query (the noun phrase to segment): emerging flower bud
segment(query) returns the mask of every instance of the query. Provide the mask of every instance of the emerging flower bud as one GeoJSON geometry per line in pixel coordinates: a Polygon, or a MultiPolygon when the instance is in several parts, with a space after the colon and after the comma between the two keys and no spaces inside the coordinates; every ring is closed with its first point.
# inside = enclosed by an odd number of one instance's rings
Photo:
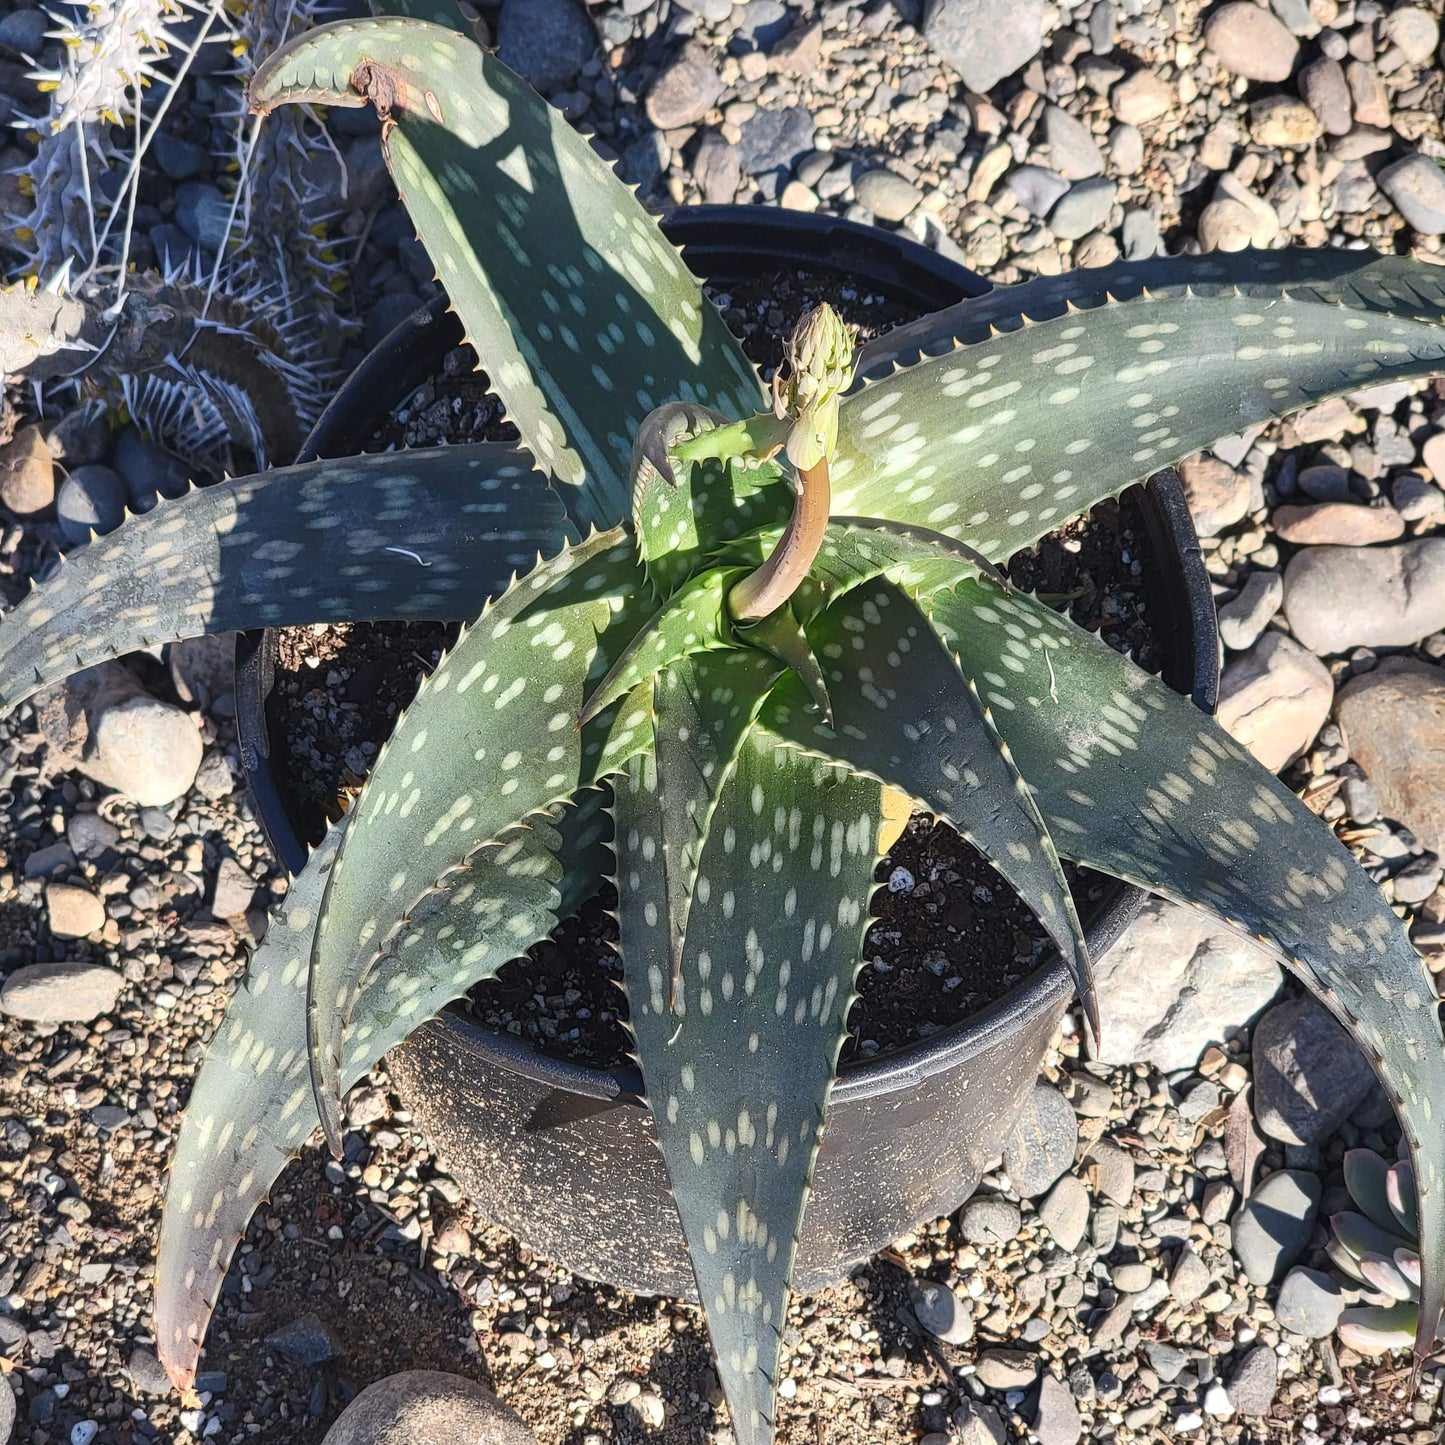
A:
{"type": "Polygon", "coordinates": [[[825,302],[801,318],[789,342],[785,359],[772,380],[773,413],[779,418],[795,421],[786,444],[787,457],[799,470],[807,470],[832,451],[836,441],[838,402],[853,380],[855,331],[825,302]]]}

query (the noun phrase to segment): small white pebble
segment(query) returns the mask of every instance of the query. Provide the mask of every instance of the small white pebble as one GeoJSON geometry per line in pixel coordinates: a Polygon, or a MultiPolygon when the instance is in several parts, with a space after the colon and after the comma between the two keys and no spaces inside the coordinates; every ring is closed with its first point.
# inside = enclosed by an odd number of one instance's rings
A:
{"type": "Polygon", "coordinates": [[[67,1397],[70,1391],[70,1387],[69,1383],[58,1383],[51,1387],[53,1394],[59,1399],[63,1399],[67,1397]]]}
{"type": "Polygon", "coordinates": [[[541,1370],[548,1371],[554,1369],[557,1363],[555,1355],[550,1351],[545,1351],[537,1356],[536,1363],[541,1370]]]}
{"type": "Polygon", "coordinates": [[[1251,1327],[1245,1326],[1237,1330],[1235,1337],[1237,1345],[1247,1345],[1253,1343],[1257,1336],[1258,1331],[1251,1327]]]}
{"type": "Polygon", "coordinates": [[[327,1231],[327,1238],[334,1241],[339,1241],[345,1238],[345,1234],[339,1225],[331,1225],[327,1231]]]}
{"type": "Polygon", "coordinates": [[[71,1445],[91,1445],[99,1431],[98,1423],[86,1420],[78,1423],[72,1427],[70,1434],[71,1445]]]}
{"type": "Polygon", "coordinates": [[[1339,1404],[1342,1397],[1340,1388],[1332,1385],[1321,1387],[1316,1395],[1318,1403],[1326,1406],[1339,1404]]]}
{"type": "Polygon", "coordinates": [[[205,1416],[203,1411],[199,1410],[180,1411],[179,1420],[182,1427],[193,1434],[200,1434],[205,1416]]]}
{"type": "Polygon", "coordinates": [[[1177,1431],[1193,1431],[1202,1428],[1204,1422],[1203,1417],[1198,1411],[1188,1411],[1178,1416],[1173,1423],[1177,1431]]]}
{"type": "Polygon", "coordinates": [[[1227,1418],[1234,1413],[1234,1408],[1222,1384],[1217,1381],[1210,1385],[1206,1393],[1203,1408],[1205,1413],[1218,1418],[1227,1418]]]}
{"type": "Polygon", "coordinates": [[[907,869],[901,866],[895,868],[890,875],[888,882],[888,888],[891,893],[911,892],[915,885],[914,875],[907,869]]]}
{"type": "Polygon", "coordinates": [[[789,1377],[783,1380],[778,1387],[778,1394],[784,1398],[790,1399],[795,1397],[797,1392],[797,1387],[796,1382],[793,1378],[789,1377]]]}

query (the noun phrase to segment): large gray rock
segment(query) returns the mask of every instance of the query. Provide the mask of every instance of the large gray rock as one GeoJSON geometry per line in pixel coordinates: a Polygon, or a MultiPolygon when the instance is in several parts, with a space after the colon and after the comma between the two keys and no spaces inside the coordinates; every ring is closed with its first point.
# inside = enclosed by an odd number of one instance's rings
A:
{"type": "Polygon", "coordinates": [[[925,15],[924,36],[935,53],[957,70],[968,89],[983,93],[1027,64],[1042,48],[1045,9],[1044,0],[950,0],[931,0],[925,15]]]}
{"type": "Polygon", "coordinates": [[[969,1300],[945,1284],[930,1280],[910,1278],[908,1288],[914,1314],[921,1328],[934,1337],[951,1344],[967,1344],[973,1337],[975,1328],[969,1300]]]}
{"type": "Polygon", "coordinates": [[[1296,1267],[1284,1278],[1275,1307],[1276,1322],[1285,1330],[1308,1339],[1323,1339],[1333,1333],[1345,1303],[1343,1292],[1338,1282],[1329,1275],[1303,1267],[1296,1267]]]}
{"type": "Polygon", "coordinates": [[[101,965],[73,962],[49,962],[23,966],[8,977],[0,991],[0,1012],[11,1017],[41,1023],[90,1022],[113,1009],[125,981],[121,973],[101,965]]]}
{"type": "Polygon", "coordinates": [[[1060,1248],[1071,1253],[1081,1242],[1088,1224],[1090,1205],[1089,1193],[1083,1182],[1073,1173],[1062,1175],[1038,1209],[1040,1219],[1060,1248]]]}
{"type": "Polygon", "coordinates": [[[1344,652],[1355,646],[1386,647],[1409,646],[1445,626],[1445,539],[1426,538],[1393,545],[1372,548],[1316,547],[1299,551],[1286,566],[1284,612],[1296,637],[1310,651],[1320,655],[1344,652]]]}
{"type": "Polygon", "coordinates": [[[1368,775],[1383,814],[1406,824],[1421,842],[1434,853],[1445,854],[1445,673],[1438,667],[1408,658],[1388,658],[1372,671],[1352,679],[1340,692],[1337,715],[1353,756],[1368,775]]]}
{"type": "Polygon", "coordinates": [[[1017,168],[1009,174],[1005,184],[1014,197],[1032,216],[1045,217],[1059,199],[1069,189],[1068,182],[1056,171],[1042,166],[1026,165],[1017,168]]]}
{"type": "Polygon", "coordinates": [[[1347,135],[1353,126],[1353,113],[1351,97],[1343,69],[1337,61],[1328,57],[1321,57],[1303,69],[1297,79],[1300,92],[1327,132],[1335,136],[1347,135]]]}
{"type": "Polygon", "coordinates": [[[1411,226],[1424,235],[1439,235],[1445,232],[1445,172],[1438,163],[1422,153],[1414,153],[1386,167],[1379,173],[1378,184],[1411,226]]]}
{"type": "Polygon", "coordinates": [[[760,109],[741,124],[738,154],[742,169],[752,176],[780,169],[789,170],[812,149],[816,128],[812,115],[804,105],[795,105],[780,109],[760,109]]]}
{"type": "Polygon", "coordinates": [[[118,662],[107,662],[75,674],[72,678],[37,695],[34,702],[38,728],[65,763],[144,806],[162,806],[182,796],[193,784],[204,753],[201,737],[193,719],[181,709],[150,696],[128,669],[118,662]]]}
{"type": "Polygon", "coordinates": [[[1073,1164],[1078,1138],[1077,1121],[1072,1108],[1052,1084],[1039,1080],[1027,1097],[1020,1115],[1003,1147],[1003,1167],[1016,1191],[1025,1199],[1043,1194],[1073,1164]]]}
{"type": "Polygon", "coordinates": [[[1281,1169],[1264,1181],[1235,1215],[1232,1224],[1234,1253],[1251,1283],[1261,1287],[1273,1283],[1303,1252],[1308,1243],[1321,1194],[1320,1180],[1314,1173],[1281,1169]]]}
{"type": "Polygon", "coordinates": [[[1250,574],[1236,597],[1219,608],[1218,619],[1220,638],[1229,649],[1239,651],[1249,648],[1259,637],[1265,627],[1280,609],[1283,599],[1283,583],[1280,575],[1272,571],[1257,571],[1250,574]]]}
{"type": "Polygon", "coordinates": [[[104,534],[114,530],[124,519],[127,495],[123,479],[109,467],[101,465],[87,465],[75,468],[61,486],[56,499],[57,516],[63,534],[72,544],[84,544],[94,534],[104,534]]]}
{"type": "Polygon", "coordinates": [[[653,124],[663,131],[694,124],[704,118],[723,93],[725,86],[706,49],[695,42],[689,42],[669,65],[660,72],[653,84],[646,100],[646,113],[653,124]]]}
{"type": "Polygon", "coordinates": [[[1044,113],[1044,130],[1051,166],[1070,182],[1102,174],[1104,168],[1103,157],[1090,131],[1083,123],[1058,106],[1049,106],[1044,113]]]}
{"type": "Polygon", "coordinates": [[[233,631],[174,641],[169,644],[165,654],[173,686],[183,700],[203,708],[208,707],[225,694],[234,692],[236,635],[233,631]]]}
{"type": "Polygon", "coordinates": [[[693,170],[706,202],[710,204],[724,204],[733,200],[741,180],[741,167],[737,149],[718,131],[708,131],[703,136],[694,159],[693,170]]]}
{"type": "Polygon", "coordinates": [[[1280,538],[1295,545],[1325,545],[1364,546],[1397,540],[1405,531],[1405,519],[1391,506],[1385,504],[1366,506],[1348,502],[1323,502],[1304,505],[1287,505],[1276,508],[1271,518],[1274,529],[1280,538]]]}
{"type": "Polygon", "coordinates": [[[1220,725],[1272,771],[1277,771],[1307,751],[1329,715],[1333,700],[1333,683],[1327,668],[1314,656],[1280,631],[1270,631],[1253,647],[1233,660],[1222,676],[1217,717],[1220,725]]]}
{"type": "Polygon", "coordinates": [[[959,1213],[959,1228],[966,1242],[979,1246],[994,1247],[1008,1242],[1016,1237],[1021,1227],[1021,1213],[1017,1204],[1000,1196],[992,1195],[980,1195],[969,1201],[959,1213]]]}
{"type": "Polygon", "coordinates": [[[855,181],[855,197],[859,204],[883,221],[900,222],[912,213],[923,199],[922,194],[911,182],[889,170],[880,168],[866,172],[855,181]]]}
{"type": "Polygon", "coordinates": [[[106,916],[104,905],[100,898],[88,888],[71,883],[51,882],[46,887],[47,916],[52,934],[59,938],[81,938],[100,931],[105,926],[106,916]]]}
{"type": "Polygon", "coordinates": [[[964,1396],[963,1404],[954,1411],[952,1417],[957,1434],[957,1445],[1007,1445],[1008,1433],[998,1410],[991,1405],[964,1396]]]}
{"type": "Polygon", "coordinates": [[[1268,1414],[1273,1403],[1278,1381],[1278,1361],[1273,1350],[1268,1345],[1257,1345],[1246,1354],[1235,1370],[1227,1387],[1228,1400],[1238,1415],[1254,1418],[1262,1417],[1268,1414]]]}
{"type": "Polygon", "coordinates": [[[326,1434],[323,1445],[536,1445],[534,1436],[511,1409],[482,1387],[469,1379],[439,1372],[417,1370],[390,1376],[367,1387],[355,1398],[326,1434]]]}
{"type": "Polygon", "coordinates": [[[51,453],[40,428],[32,425],[20,429],[8,444],[0,449],[0,503],[17,517],[36,517],[54,507],[56,495],[55,469],[51,453]]]}
{"type": "Polygon", "coordinates": [[[1232,0],[1211,15],[1204,32],[1205,43],[1223,68],[1251,80],[1277,82],[1289,79],[1298,51],[1298,41],[1270,10],[1249,0],[1232,0]]]}
{"type": "Polygon", "coordinates": [[[1053,208],[1048,221],[1049,226],[1060,239],[1077,240],[1106,225],[1117,197],[1117,183],[1105,176],[1097,176],[1076,182],[1053,208]]]}
{"type": "Polygon", "coordinates": [[[1323,1006],[1311,999],[1290,999],[1270,1009],[1256,1025],[1252,1039],[1255,1117],[1263,1133],[1288,1144],[1307,1145],[1321,1142],[1339,1127],[1369,1091],[1375,1078],[1367,1062],[1344,1029],[1323,1006]]]}
{"type": "Polygon", "coordinates": [[[1083,1427],[1079,1410],[1070,1387],[1051,1373],[1044,1373],[1035,1412],[1033,1430],[1041,1445],[1075,1445],[1082,1435],[1083,1427]]]}
{"type": "Polygon", "coordinates": [[[1249,478],[1216,457],[1201,455],[1184,460],[1179,469],[1186,500],[1200,536],[1214,536],[1241,521],[1248,512],[1251,490],[1249,478]]]}
{"type": "Polygon", "coordinates": [[[1385,36],[1402,51],[1406,60],[1413,65],[1426,64],[1431,60],[1440,42],[1441,33],[1439,20],[1428,9],[1415,6],[1397,6],[1382,21],[1385,36]]]}
{"type": "Polygon", "coordinates": [[[1150,899],[1114,948],[1094,963],[1103,1031],[1097,1061],[1114,1066],[1146,1061],[1165,1072],[1193,1067],[1208,1044],[1223,1042],[1228,1032],[1244,1025],[1275,996],[1283,979],[1280,967],[1264,950],[1215,926],[1203,913],[1161,900],[1150,899]]]}
{"type": "Polygon", "coordinates": [[[497,32],[499,58],[540,90],[554,89],[571,82],[597,49],[596,33],[583,7],[572,0],[503,0],[497,32]]]}

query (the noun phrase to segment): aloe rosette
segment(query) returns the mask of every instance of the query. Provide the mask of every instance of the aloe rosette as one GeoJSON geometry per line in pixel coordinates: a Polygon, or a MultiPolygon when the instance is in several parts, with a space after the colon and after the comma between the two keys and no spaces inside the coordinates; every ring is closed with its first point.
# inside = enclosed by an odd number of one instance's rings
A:
{"type": "Polygon", "coordinates": [[[994,565],[1122,488],[1218,439],[1335,393],[1445,369],[1445,272],[1409,259],[1339,251],[1153,260],[1001,289],[889,335],[856,357],[835,318],[809,317],[770,393],[655,223],[564,120],[465,35],[415,18],[322,26],[268,60],[250,90],[259,112],[293,100],[378,107],[386,162],[526,451],[489,446],[309,464],[191,492],[93,541],[0,623],[0,699],[10,706],[87,663],[176,637],[247,626],[381,617],[462,620],[468,626],[396,727],[345,825],[312,856],[237,993],[198,1077],[176,1146],[157,1276],[157,1348],[175,1384],[189,1386],[228,1261],[255,1206],[318,1123],[339,1148],[341,1093],[419,1022],[530,945],[611,876],[634,1045],[740,1445],[769,1441],[792,1265],[858,970],[873,875],[900,792],[957,827],[1032,907],[1065,955],[1092,1015],[1090,964],[1059,864],[1071,859],[1203,908],[1275,950],[1342,1020],[1373,1062],[1400,1115],[1419,1180],[1420,1350],[1432,1345],[1442,1297],[1445,1050],[1431,982],[1387,904],[1322,823],[1193,705],[996,572],[994,565]]]}

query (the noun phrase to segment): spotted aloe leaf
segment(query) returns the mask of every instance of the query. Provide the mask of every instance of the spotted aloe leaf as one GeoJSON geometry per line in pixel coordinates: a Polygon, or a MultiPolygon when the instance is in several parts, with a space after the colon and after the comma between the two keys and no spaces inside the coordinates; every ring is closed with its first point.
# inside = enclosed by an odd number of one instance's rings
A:
{"type": "Polygon", "coordinates": [[[488,597],[502,593],[512,578],[574,535],[557,495],[525,455],[503,445],[483,444],[316,462],[231,480],[166,501],[79,550],[0,622],[0,707],[7,707],[84,667],[156,644],[215,632],[304,623],[406,619],[457,620],[475,617],[488,597]]]}
{"type": "Polygon", "coordinates": [[[832,726],[817,717],[801,684],[791,677],[778,686],[764,711],[766,725],[795,745],[909,793],[975,845],[1034,912],[1064,954],[1095,1034],[1099,1023],[1091,967],[1080,923],[1050,833],[975,687],[906,592],[881,578],[846,593],[814,619],[808,631],[835,705],[832,726]]]}
{"type": "Polygon", "coordinates": [[[650,699],[645,688],[580,731],[576,725],[583,700],[640,625],[642,581],[630,536],[614,528],[540,565],[484,611],[426,682],[379,755],[327,884],[312,955],[308,999],[311,1063],[322,1124],[333,1151],[340,1148],[340,1072],[345,1021],[375,956],[432,888],[476,849],[539,811],[550,809],[618,768],[650,739],[650,699]]]}
{"type": "Polygon", "coordinates": [[[1400,1116],[1420,1186],[1418,1200],[1424,1273],[1418,1348],[1430,1349],[1441,1314],[1441,1270],[1445,1263],[1445,1107],[1445,1049],[1432,981],[1379,891],[1316,817],[1209,718],[1107,646],[1027,596],[1003,594],[990,583],[965,582],[930,599],[931,618],[982,689],[1063,855],[1206,910],[1277,952],[1348,1029],[1374,1067],[1400,1116]]]}
{"type": "Polygon", "coordinates": [[[883,515],[897,522],[924,524],[970,543],[997,562],[1108,496],[1220,438],[1333,395],[1383,381],[1434,374],[1445,359],[1445,270],[1409,258],[1295,250],[1233,258],[1163,258],[1002,288],[938,315],[863,360],[878,378],[843,401],[833,470],[834,514],[883,515]],[[892,357],[916,352],[943,350],[889,376],[892,357]],[[954,351],[950,331],[965,342],[954,351]]]}
{"type": "Polygon", "coordinates": [[[682,587],[633,638],[588,700],[581,714],[584,723],[612,705],[639,684],[675,662],[702,651],[725,648],[734,644],[725,600],[732,586],[744,573],[740,569],[717,569],[701,572],[682,587]]]}
{"type": "MultiPolygon", "coordinates": [[[[184,1392],[191,1386],[210,1317],[232,1255],[254,1211],[319,1123],[308,1074],[304,1000],[308,964],[323,892],[345,824],[331,831],[298,875],[231,1003],[195,1080],[173,1157],[157,1259],[156,1328],[159,1355],[172,1382],[184,1392]]],[[[606,865],[607,818],[595,799],[555,820],[541,815],[469,857],[459,885],[439,890],[425,919],[416,916],[373,971],[348,1037],[340,1083],[347,1089],[437,1008],[522,951],[594,892],[606,865]]]]}
{"type": "MultiPolygon", "coordinates": [[[[830,522],[808,575],[802,581],[790,604],[794,616],[805,623],[847,592],[875,578],[884,576],[909,590],[930,594],[992,567],[968,546],[930,530],[897,525],[882,519],[840,517],[830,522]]],[[[774,549],[784,530],[779,527],[763,527],[720,550],[720,561],[747,567],[755,566],[774,549]]]]}
{"type": "Polygon", "coordinates": [[[833,712],[824,674],[807,636],[790,605],[786,605],[738,630],[739,636],[749,645],[771,656],[796,676],[820,716],[830,727],[833,723],[833,712]]]}
{"type": "Polygon", "coordinates": [[[611,826],[606,789],[588,789],[570,805],[534,815],[474,851],[415,907],[387,949],[372,965],[346,1019],[341,1078],[343,1091],[375,1064],[378,1040],[384,1053],[444,1005],[530,947],[597,892],[607,872],[611,826]]]}
{"type": "Polygon", "coordinates": [[[774,658],[749,650],[686,658],[657,676],[653,690],[654,750],[661,823],[661,851],[668,923],[669,1000],[679,976],[689,913],[713,816],[768,691],[781,670],[774,658]]]}
{"type": "Polygon", "coordinates": [[[756,411],[763,397],[757,374],[679,256],[635,198],[563,117],[481,47],[451,30],[404,17],[321,25],[281,49],[259,68],[248,91],[252,109],[264,113],[289,100],[356,106],[371,102],[382,115],[385,160],[449,296],[524,442],[563,487],[573,514],[582,524],[611,525],[627,515],[632,441],[648,412],[668,401],[700,402],[736,417],[756,411]]]}
{"type": "Polygon", "coordinates": [[[685,582],[722,545],[766,525],[785,521],[792,509],[792,494],[782,467],[775,462],[750,463],[712,459],[685,465],[670,454],[677,440],[710,429],[724,418],[712,409],[672,402],[647,415],[638,434],[631,459],[633,525],[649,580],[658,595],[665,598],[685,582]]]}
{"type": "Polygon", "coordinates": [[[616,826],[619,843],[618,913],[624,978],[644,1083],[689,1251],[739,1445],[771,1442],[780,1347],[793,1261],[858,965],[876,854],[878,785],[792,753],[763,732],[752,732],[721,792],[702,850],[687,923],[679,987],[670,1007],[664,968],[672,924],[660,869],[628,866],[639,849],[660,849],[665,822],[654,757],[645,754],[616,788],[616,826]]]}

